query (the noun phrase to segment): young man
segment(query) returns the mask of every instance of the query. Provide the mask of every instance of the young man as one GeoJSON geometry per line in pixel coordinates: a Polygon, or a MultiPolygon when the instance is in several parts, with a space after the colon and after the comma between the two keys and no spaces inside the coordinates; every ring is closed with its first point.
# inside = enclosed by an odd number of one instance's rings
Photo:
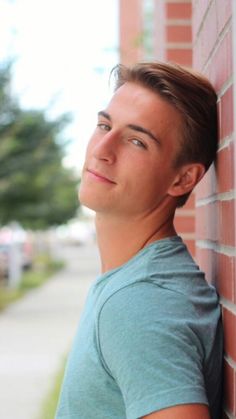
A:
{"type": "Polygon", "coordinates": [[[215,289],[206,282],[204,275],[195,264],[181,239],[176,233],[173,223],[176,208],[184,203],[195,186],[200,180],[214,159],[217,148],[217,132],[216,95],[211,85],[201,76],[176,66],[158,63],[142,63],[130,69],[120,66],[116,69],[117,83],[115,93],[106,109],[99,112],[97,126],[88,146],[80,189],[80,202],[96,211],[96,225],[102,272],[91,288],[67,367],[56,419],[170,419],[216,419],[220,417],[222,339],[220,321],[220,310],[215,289]]]}

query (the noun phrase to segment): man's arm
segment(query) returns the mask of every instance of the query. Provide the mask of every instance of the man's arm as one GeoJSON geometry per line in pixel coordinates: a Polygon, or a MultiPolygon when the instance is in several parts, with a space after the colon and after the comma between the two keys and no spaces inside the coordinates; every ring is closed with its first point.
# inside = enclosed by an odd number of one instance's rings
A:
{"type": "Polygon", "coordinates": [[[164,409],[160,411],[152,413],[148,415],[143,417],[142,419],[197,419],[210,419],[209,410],[207,406],[202,404],[188,404],[186,405],[180,405],[164,409]]]}

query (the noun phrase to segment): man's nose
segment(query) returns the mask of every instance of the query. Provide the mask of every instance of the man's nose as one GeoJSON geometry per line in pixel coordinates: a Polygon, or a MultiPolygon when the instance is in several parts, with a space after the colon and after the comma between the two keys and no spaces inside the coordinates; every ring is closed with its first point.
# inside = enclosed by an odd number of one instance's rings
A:
{"type": "Polygon", "coordinates": [[[94,148],[94,157],[100,160],[103,160],[110,164],[114,163],[116,159],[117,147],[117,134],[116,134],[111,131],[108,131],[103,137],[99,139],[94,148]]]}

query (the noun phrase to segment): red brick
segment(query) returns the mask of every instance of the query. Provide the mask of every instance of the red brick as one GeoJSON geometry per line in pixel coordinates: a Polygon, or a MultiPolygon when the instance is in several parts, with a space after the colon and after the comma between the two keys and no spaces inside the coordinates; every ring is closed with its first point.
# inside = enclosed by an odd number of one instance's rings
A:
{"type": "Polygon", "coordinates": [[[209,169],[208,171],[200,182],[196,187],[195,189],[196,193],[196,202],[200,199],[206,198],[215,194],[216,194],[217,190],[217,184],[216,171],[215,164],[212,164],[209,169]]]}
{"type": "MultiPolygon", "coordinates": [[[[230,29],[225,35],[223,39],[209,63],[208,67],[206,71],[206,75],[211,81],[217,92],[219,92],[224,84],[229,80],[233,73],[233,61],[232,56],[233,58],[232,49],[232,29],[230,29]]],[[[201,51],[197,51],[200,53],[201,55],[201,51]]]]}
{"type": "Polygon", "coordinates": [[[178,233],[194,233],[195,231],[195,217],[191,216],[182,216],[176,215],[174,224],[176,229],[178,233]]]}
{"type": "Polygon", "coordinates": [[[194,39],[202,23],[203,18],[206,12],[210,2],[210,0],[193,0],[193,29],[194,39]]]}
{"type": "Polygon", "coordinates": [[[191,43],[192,39],[192,33],[191,26],[189,25],[169,25],[168,27],[167,25],[166,32],[167,42],[170,42],[191,43]]]}
{"type": "Polygon", "coordinates": [[[227,408],[227,410],[234,414],[236,413],[235,410],[235,372],[232,367],[231,367],[227,361],[225,361],[224,366],[224,402],[227,408]]]}
{"type": "Polygon", "coordinates": [[[230,86],[229,88],[224,94],[221,98],[219,106],[220,119],[219,130],[220,138],[221,140],[226,137],[227,137],[232,134],[234,127],[234,122],[233,101],[233,86],[230,86]]]}
{"type": "Polygon", "coordinates": [[[200,248],[196,245],[196,260],[199,265],[200,269],[205,273],[206,278],[208,282],[213,284],[217,287],[216,266],[216,254],[213,249],[200,248]]]}
{"type": "Polygon", "coordinates": [[[216,6],[217,22],[217,26],[218,36],[224,28],[227,23],[231,17],[232,15],[232,4],[233,6],[232,0],[224,0],[222,8],[222,0],[216,0],[216,6]]]}
{"type": "Polygon", "coordinates": [[[197,43],[194,49],[194,55],[196,51],[196,54],[194,57],[194,64],[197,60],[198,68],[203,68],[208,58],[216,43],[217,39],[217,25],[216,10],[213,2],[210,8],[203,23],[203,25],[196,39],[193,41],[197,43]]]}
{"type": "Polygon", "coordinates": [[[166,14],[168,19],[191,19],[192,11],[192,7],[191,3],[167,3],[166,6],[166,14]]]}
{"type": "Polygon", "coordinates": [[[184,242],[186,245],[190,253],[195,260],[196,254],[196,245],[195,240],[184,239],[184,236],[183,238],[184,242]]]}
{"type": "Polygon", "coordinates": [[[194,209],[195,207],[195,193],[193,192],[188,199],[186,203],[183,208],[185,209],[183,210],[190,209],[194,209]]]}
{"type": "Polygon", "coordinates": [[[227,192],[234,189],[234,145],[232,141],[229,145],[218,152],[217,161],[217,172],[218,184],[217,189],[219,193],[222,193],[227,192]]]}
{"type": "Polygon", "coordinates": [[[223,319],[224,339],[224,347],[227,355],[229,355],[231,359],[235,362],[236,362],[236,315],[234,314],[226,308],[224,306],[223,311],[223,319]]]}
{"type": "Polygon", "coordinates": [[[233,131],[234,127],[234,121],[233,100],[233,86],[230,86],[221,98],[218,109],[219,109],[219,135],[221,140],[231,135],[233,131]]]}
{"type": "MultiPolygon", "coordinates": [[[[207,9],[210,4],[210,0],[199,0],[194,8],[193,17],[193,30],[194,40],[200,27],[202,24],[201,32],[206,38],[207,30],[210,35],[211,33],[210,40],[216,40],[229,21],[232,15],[232,0],[217,0],[211,4],[211,5],[208,11],[207,9]]],[[[209,44],[208,48],[213,48],[209,44]]],[[[207,47],[207,43],[203,45],[207,47]]]]}
{"type": "Polygon", "coordinates": [[[165,41],[166,31],[166,6],[165,2],[162,0],[157,2],[155,0],[154,5],[154,38],[154,57],[156,57],[160,60],[166,61],[166,45],[165,41]]]}
{"type": "Polygon", "coordinates": [[[218,218],[217,218],[219,229],[218,233],[221,244],[228,246],[235,246],[235,227],[234,229],[235,223],[235,200],[231,199],[233,200],[229,200],[219,201],[218,204],[218,218]]]}
{"type": "Polygon", "coordinates": [[[123,64],[129,65],[141,59],[143,55],[143,51],[141,43],[136,41],[140,38],[140,34],[142,31],[142,10],[140,1],[135,0],[131,0],[128,2],[125,0],[120,0],[119,5],[119,11],[120,17],[119,21],[120,25],[120,29],[119,33],[120,37],[119,41],[120,47],[120,59],[123,64]]]}
{"type": "Polygon", "coordinates": [[[235,278],[235,274],[236,258],[233,256],[229,256],[224,254],[218,253],[216,262],[217,264],[216,268],[217,272],[217,288],[221,296],[234,303],[236,302],[236,293],[235,278]]]}
{"type": "Polygon", "coordinates": [[[198,207],[196,213],[196,224],[197,238],[201,240],[206,240],[217,241],[218,237],[218,224],[217,222],[218,218],[217,209],[218,211],[218,206],[216,202],[212,202],[212,203],[198,207]]]}
{"type": "Polygon", "coordinates": [[[169,49],[166,51],[166,55],[167,61],[171,61],[177,63],[181,65],[191,66],[192,64],[192,49],[169,49]]]}

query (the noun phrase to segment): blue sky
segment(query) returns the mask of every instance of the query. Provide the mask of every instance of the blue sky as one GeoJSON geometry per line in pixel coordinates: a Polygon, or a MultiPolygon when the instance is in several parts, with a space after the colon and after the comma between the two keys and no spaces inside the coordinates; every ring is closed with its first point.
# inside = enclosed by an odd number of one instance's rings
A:
{"type": "Polygon", "coordinates": [[[67,128],[65,135],[73,140],[65,160],[65,164],[81,169],[87,141],[96,124],[96,114],[107,102],[111,94],[108,85],[109,72],[118,61],[118,0],[0,0],[0,15],[1,19],[0,32],[0,61],[10,56],[16,57],[13,76],[13,89],[23,107],[48,109],[48,116],[53,117],[65,112],[73,113],[74,122],[67,128]]]}

